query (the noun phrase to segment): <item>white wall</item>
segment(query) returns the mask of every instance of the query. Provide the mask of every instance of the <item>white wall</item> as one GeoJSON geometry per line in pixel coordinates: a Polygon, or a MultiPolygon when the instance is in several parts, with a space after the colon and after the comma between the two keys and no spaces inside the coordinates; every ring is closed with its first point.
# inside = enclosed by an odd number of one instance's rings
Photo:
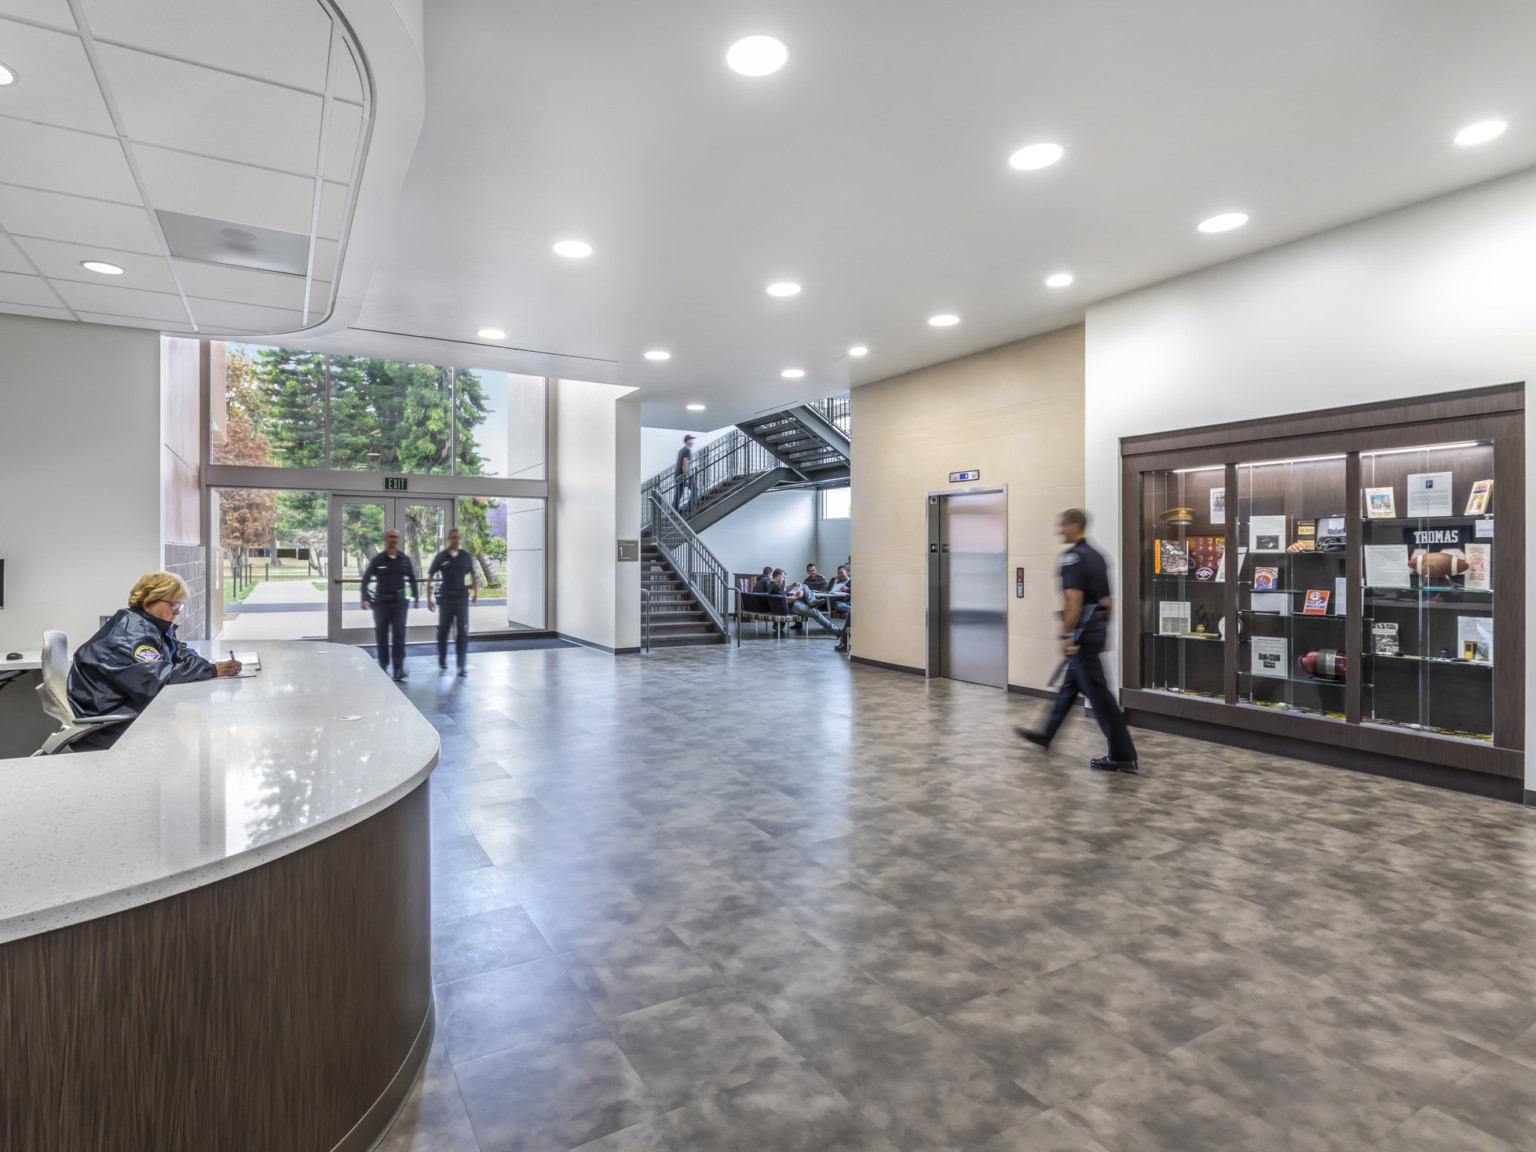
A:
{"type": "Polygon", "coordinates": [[[44,629],[63,629],[76,646],[97,630],[99,618],[125,606],[129,590],[140,575],[161,567],[160,501],[161,459],[159,334],[145,330],[0,315],[0,555],[5,558],[5,607],[0,613],[0,650],[37,649],[44,629]]]}
{"type": "Polygon", "coordinates": [[[820,494],[816,495],[815,506],[817,517],[817,535],[816,542],[817,562],[822,572],[830,578],[834,573],[836,565],[846,562],[851,557],[851,518],[825,519],[820,516],[820,494]]]}
{"type": "MultiPolygon", "coordinates": [[[[662,470],[671,471],[675,466],[677,452],[682,446],[683,437],[690,433],[689,429],[678,429],[645,427],[640,429],[640,471],[643,482],[662,470]]],[[[708,443],[734,429],[734,424],[709,431],[692,432],[697,437],[693,446],[696,454],[708,443]]]]}
{"type": "MultiPolygon", "coordinates": [[[[1369,220],[1099,304],[1088,309],[1086,357],[1086,496],[1094,542],[1112,554],[1119,552],[1119,437],[1165,430],[1533,379],[1536,374],[1536,172],[1530,172],[1369,220]]],[[[1536,617],[1528,612],[1527,674],[1536,666],[1536,617]]],[[[1535,447],[1527,437],[1527,484],[1536,484],[1535,447]]],[[[1535,732],[1536,689],[1528,688],[1527,729],[1535,732]]],[[[1536,584],[1536,564],[1527,556],[1528,601],[1536,584]]],[[[1527,789],[1536,778],[1536,758],[1527,758],[1527,789]]]]}
{"type": "Polygon", "coordinates": [[[703,543],[734,573],[757,573],[766,565],[785,568],[792,576],[803,576],[806,562],[821,562],[817,554],[816,527],[816,494],[810,491],[786,490],[765,493],[699,533],[703,543]]]}
{"type": "Polygon", "coordinates": [[[639,564],[616,561],[616,543],[619,538],[639,538],[639,401],[624,399],[633,389],[587,382],[562,380],[555,383],[555,479],[552,498],[556,558],[555,629],[564,635],[612,650],[638,648],[639,564]]]}

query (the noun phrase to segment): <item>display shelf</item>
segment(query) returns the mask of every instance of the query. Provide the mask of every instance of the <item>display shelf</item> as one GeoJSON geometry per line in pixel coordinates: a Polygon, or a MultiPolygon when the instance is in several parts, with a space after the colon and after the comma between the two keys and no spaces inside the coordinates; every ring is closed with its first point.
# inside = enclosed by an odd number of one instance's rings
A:
{"type": "Polygon", "coordinates": [[[1300,756],[1310,740],[1319,760],[1519,799],[1524,778],[1524,385],[1509,385],[1366,406],[1185,429],[1122,439],[1123,592],[1134,611],[1123,615],[1125,697],[1140,721],[1220,741],[1223,727],[1246,730],[1230,742],[1300,756]],[[1334,648],[1350,673],[1338,681],[1309,676],[1296,661],[1307,652],[1334,648]],[[1312,592],[1328,593],[1326,612],[1302,611],[1312,592]],[[1163,624],[1202,625],[1206,633],[1156,633],[1163,624]],[[1372,504],[1400,514],[1376,519],[1364,514],[1369,489],[1372,504]],[[1469,500],[1483,501],[1486,481],[1492,493],[1483,511],[1465,512],[1469,500]],[[1277,588],[1255,587],[1255,569],[1265,569],[1277,588]],[[1410,502],[1444,514],[1403,516],[1410,502]],[[1221,569],[1226,580],[1199,580],[1196,570],[1221,569]],[[1393,586],[1367,583],[1366,574],[1405,580],[1393,586]],[[1375,644],[1397,645],[1397,655],[1374,655],[1375,644]],[[1146,634],[1198,644],[1147,643],[1146,634]],[[1460,657],[1497,651],[1498,663],[1460,657]],[[1499,780],[1466,784],[1478,772],[1499,780]],[[1459,550],[1455,560],[1423,558],[1459,550]]]}

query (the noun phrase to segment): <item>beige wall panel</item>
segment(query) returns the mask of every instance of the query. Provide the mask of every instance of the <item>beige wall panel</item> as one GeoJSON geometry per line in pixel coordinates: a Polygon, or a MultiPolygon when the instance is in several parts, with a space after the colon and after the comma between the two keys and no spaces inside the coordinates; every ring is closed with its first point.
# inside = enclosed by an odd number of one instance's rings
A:
{"type": "Polygon", "coordinates": [[[1058,549],[1052,531],[1054,515],[1084,501],[1084,328],[1079,325],[857,388],[852,393],[854,435],[852,549],[858,592],[855,652],[864,658],[921,669],[926,663],[926,492],[947,490],[950,471],[981,469],[980,487],[1008,486],[1009,569],[1026,568],[1026,598],[1009,600],[1009,683],[1043,689],[1056,661],[1054,564],[1058,549]]]}

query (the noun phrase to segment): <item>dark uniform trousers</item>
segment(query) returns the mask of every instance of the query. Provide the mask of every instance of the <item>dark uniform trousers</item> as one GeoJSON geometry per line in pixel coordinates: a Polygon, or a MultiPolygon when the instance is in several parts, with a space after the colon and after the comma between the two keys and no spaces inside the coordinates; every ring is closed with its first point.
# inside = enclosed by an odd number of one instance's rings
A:
{"type": "Polygon", "coordinates": [[[457,666],[461,672],[466,668],[470,601],[467,595],[438,595],[437,650],[439,665],[445,664],[450,627],[457,625],[455,641],[457,666]]]}
{"type": "Polygon", "coordinates": [[[1100,658],[1106,642],[1106,626],[1089,624],[1080,635],[1077,652],[1068,658],[1068,667],[1043,734],[1048,741],[1054,737],[1080,693],[1086,698],[1107,741],[1109,758],[1116,761],[1135,761],[1137,756],[1127,725],[1105,677],[1100,658]]]}
{"type": "Polygon", "coordinates": [[[406,625],[409,603],[402,595],[397,601],[381,603],[376,597],[372,601],[372,605],[378,662],[387,673],[393,664],[393,674],[398,675],[404,670],[406,625]]]}

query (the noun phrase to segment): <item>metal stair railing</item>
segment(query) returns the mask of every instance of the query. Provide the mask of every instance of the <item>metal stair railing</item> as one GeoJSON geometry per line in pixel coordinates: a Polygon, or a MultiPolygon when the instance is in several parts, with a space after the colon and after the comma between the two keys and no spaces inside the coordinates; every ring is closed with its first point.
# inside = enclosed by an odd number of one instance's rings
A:
{"type": "Polygon", "coordinates": [[[693,596],[722,634],[729,638],[728,616],[731,578],[724,564],[708,550],[700,538],[658,490],[652,490],[648,497],[649,537],[676,573],[684,580],[693,596]]]}
{"type": "MultiPolygon", "coordinates": [[[[785,466],[784,462],[766,447],[736,428],[707,444],[694,454],[691,480],[693,491],[689,514],[700,511],[728,493],[732,481],[743,482],[772,469],[785,466]]],[[[642,486],[642,532],[649,532],[653,526],[651,495],[658,494],[669,509],[674,504],[678,480],[674,469],[667,469],[646,480],[642,486]]],[[[846,396],[808,402],[805,406],[818,414],[846,435],[850,435],[850,401],[846,396]]]]}

